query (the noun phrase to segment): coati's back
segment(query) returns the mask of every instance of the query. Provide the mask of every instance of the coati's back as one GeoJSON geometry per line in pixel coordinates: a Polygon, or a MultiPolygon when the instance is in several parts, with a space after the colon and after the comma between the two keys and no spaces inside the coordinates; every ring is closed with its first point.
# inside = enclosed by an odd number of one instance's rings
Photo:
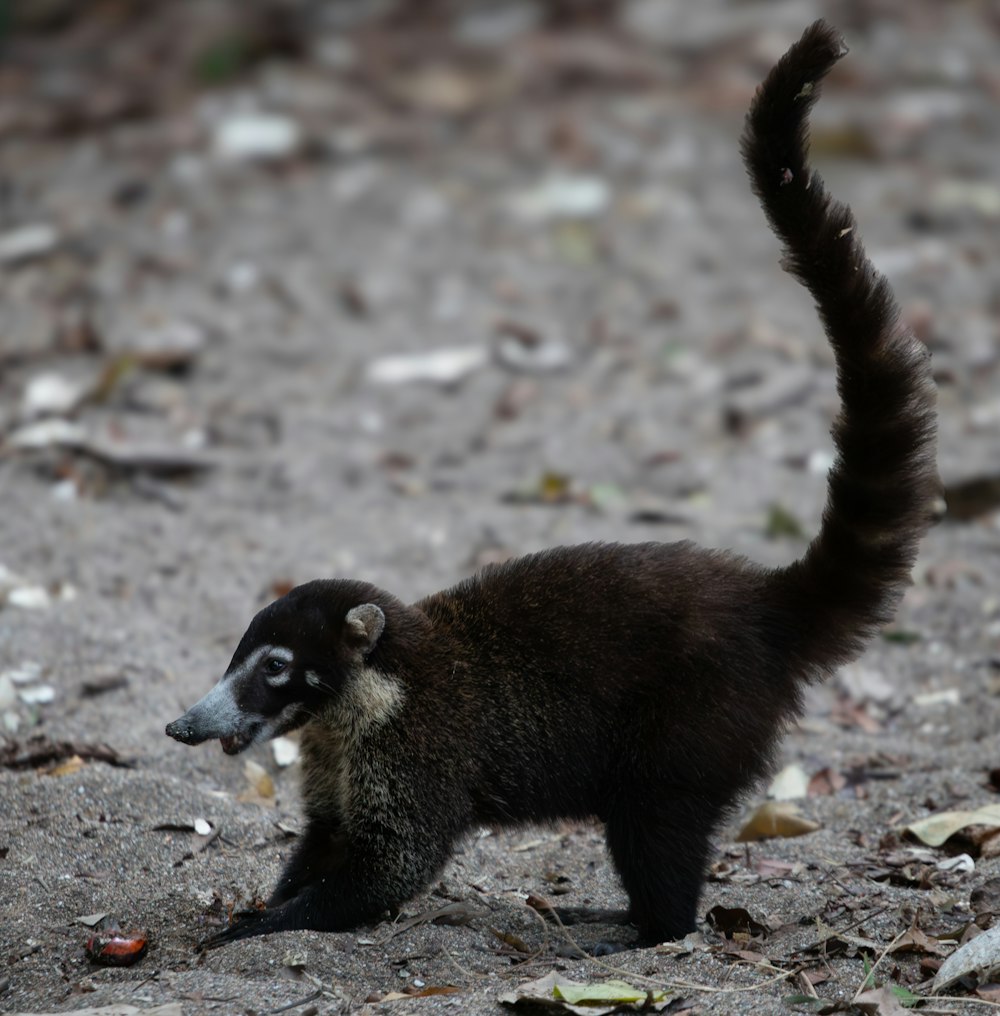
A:
{"type": "Polygon", "coordinates": [[[480,820],[597,815],[602,818],[641,764],[647,791],[661,783],[688,782],[722,801],[733,797],[767,764],[771,748],[798,707],[800,681],[789,660],[790,617],[781,613],[770,595],[772,573],[728,552],[708,550],[686,543],[594,544],[555,548],[488,567],[459,585],[416,604],[455,655],[449,675],[420,675],[420,693],[439,691],[451,724],[458,718],[469,734],[455,743],[455,752],[493,785],[480,820]],[[485,813],[500,800],[496,814],[485,813]]]}

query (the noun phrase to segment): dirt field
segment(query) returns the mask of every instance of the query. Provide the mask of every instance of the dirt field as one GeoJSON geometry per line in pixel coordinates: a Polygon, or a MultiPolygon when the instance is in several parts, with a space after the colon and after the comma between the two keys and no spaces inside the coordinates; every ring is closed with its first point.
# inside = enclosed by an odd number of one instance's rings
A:
{"type": "MultiPolygon", "coordinates": [[[[988,830],[933,850],[902,838],[902,825],[950,809],[999,802],[998,695],[1000,695],[1000,16],[994,3],[288,4],[280,32],[256,8],[237,23],[228,4],[111,6],[56,23],[9,28],[0,78],[0,1011],[500,1013],[500,996],[555,969],[575,980],[662,984],[678,1011],[734,1014],[826,1011],[788,998],[814,986],[838,1011],[893,1012],[847,1005],[866,980],[863,955],[877,959],[915,923],[927,935],[879,964],[873,980],[920,987],[972,920],[991,922],[990,892],[1000,872],[988,830]],[[573,904],[623,904],[599,827],[586,825],[483,832],[471,838],[429,890],[397,922],[351,933],[274,935],[200,956],[194,946],[234,905],[269,893],[300,824],[295,766],[279,766],[269,747],[226,758],[216,745],[185,749],[162,734],[223,672],[253,612],[292,584],[327,575],[365,578],[409,600],[456,581],[485,563],[559,543],[688,539],[733,548],[767,564],[793,560],[817,529],[836,407],[831,358],[806,295],[779,270],[777,246],[746,186],[736,136],[755,83],[801,29],[820,13],[845,30],[851,49],[816,111],[814,160],[833,191],[854,206],[873,260],[885,271],[932,354],[940,387],[940,465],[952,512],[926,541],[912,587],[891,630],[865,656],[810,697],[804,721],[785,740],[783,764],[799,766],[801,811],[817,831],[747,845],[734,843],[742,812],[722,835],[702,908],[744,908],[756,923],[747,932],[704,925],[702,937],[677,948],[583,959],[524,904],[529,893],[573,904]],[[91,930],[80,918],[104,914],[150,948],[136,966],[95,966],[84,953],[91,930]],[[411,920],[451,906],[447,925],[411,920]],[[392,997],[450,986],[432,997],[392,997]]],[[[982,1012],[968,982],[955,986],[954,1012],[982,1012]]],[[[626,932],[583,926],[582,944],[626,932]]]]}

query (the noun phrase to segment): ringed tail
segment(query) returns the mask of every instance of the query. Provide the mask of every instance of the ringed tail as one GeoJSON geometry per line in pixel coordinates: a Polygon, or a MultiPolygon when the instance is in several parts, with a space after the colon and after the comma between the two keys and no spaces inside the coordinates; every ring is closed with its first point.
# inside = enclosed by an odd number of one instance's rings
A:
{"type": "Polygon", "coordinates": [[[811,292],[835,356],[841,409],[832,430],[836,456],[828,477],[828,492],[820,531],[800,560],[776,574],[780,610],[792,623],[797,662],[811,676],[818,676],[857,656],[872,636],[891,619],[909,581],[920,541],[940,508],[941,489],[936,466],[936,396],[928,351],[904,323],[889,284],[867,258],[850,208],[831,197],[807,161],[808,115],[819,94],[822,78],[847,51],[840,34],[821,19],[810,26],[761,83],[746,118],[740,146],[752,186],[784,251],[783,267],[811,292]]]}

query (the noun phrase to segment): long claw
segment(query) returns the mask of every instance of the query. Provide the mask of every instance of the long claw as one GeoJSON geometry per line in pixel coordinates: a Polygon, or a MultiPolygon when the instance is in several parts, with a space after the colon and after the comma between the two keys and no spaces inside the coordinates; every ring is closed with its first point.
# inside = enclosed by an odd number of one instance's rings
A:
{"type": "Polygon", "coordinates": [[[266,933],[265,920],[266,911],[254,910],[235,912],[233,918],[228,927],[201,940],[196,947],[198,952],[205,952],[222,946],[240,939],[266,933]]]}

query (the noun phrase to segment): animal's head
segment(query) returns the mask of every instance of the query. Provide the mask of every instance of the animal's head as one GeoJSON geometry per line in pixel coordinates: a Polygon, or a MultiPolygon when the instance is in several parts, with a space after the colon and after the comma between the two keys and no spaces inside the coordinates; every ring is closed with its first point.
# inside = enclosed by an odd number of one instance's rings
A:
{"type": "Polygon", "coordinates": [[[384,608],[372,600],[380,600],[388,609],[394,600],[368,584],[341,581],[315,581],[299,586],[258,613],[247,629],[223,678],[198,702],[165,729],[168,735],[189,745],[217,738],[227,754],[237,754],[249,746],[292,731],[316,716],[324,704],[336,698],[350,676],[362,666],[375,649],[386,625],[384,608]]]}

